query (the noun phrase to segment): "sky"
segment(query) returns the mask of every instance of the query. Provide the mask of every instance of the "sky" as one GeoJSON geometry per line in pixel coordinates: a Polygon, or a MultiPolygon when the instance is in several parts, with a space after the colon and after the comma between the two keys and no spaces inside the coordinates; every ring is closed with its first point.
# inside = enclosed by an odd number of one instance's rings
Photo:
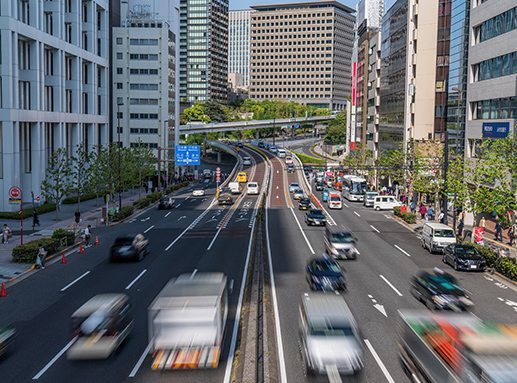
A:
{"type": "MultiPolygon", "coordinates": [[[[278,4],[291,3],[309,1],[311,0],[229,0],[229,10],[240,10],[249,9],[249,5],[263,5],[278,4]]],[[[357,0],[337,0],[341,3],[354,9],[356,8],[357,0]]],[[[395,0],[386,0],[386,10],[394,4],[395,0]]]]}

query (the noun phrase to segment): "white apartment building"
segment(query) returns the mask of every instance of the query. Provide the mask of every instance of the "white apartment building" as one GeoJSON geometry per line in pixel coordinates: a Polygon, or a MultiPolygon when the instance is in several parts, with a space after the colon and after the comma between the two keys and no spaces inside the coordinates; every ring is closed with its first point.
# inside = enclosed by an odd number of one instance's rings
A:
{"type": "MultiPolygon", "coordinates": [[[[179,0],[175,1],[170,0],[157,3],[153,1],[132,0],[126,1],[122,0],[121,5],[121,27],[113,28],[113,97],[112,109],[115,114],[113,140],[120,142],[126,147],[135,146],[139,140],[150,149],[173,146],[174,128],[179,126],[179,0]]],[[[159,155],[156,149],[153,154],[159,155]]]]}
{"type": "Polygon", "coordinates": [[[21,187],[24,201],[31,201],[31,191],[36,196],[40,196],[40,186],[45,177],[48,160],[56,149],[65,148],[72,154],[80,143],[84,143],[91,150],[93,146],[106,144],[108,140],[108,78],[109,20],[107,0],[69,0],[51,1],[29,0],[13,0],[0,2],[0,211],[17,211],[21,206],[8,204],[8,191],[13,186],[21,187]]]}
{"type": "Polygon", "coordinates": [[[249,83],[249,49],[250,39],[249,35],[250,31],[250,14],[254,11],[250,9],[248,10],[235,10],[229,12],[229,28],[228,37],[229,41],[228,48],[228,73],[238,73],[243,75],[243,85],[241,86],[247,87],[249,83]]]}

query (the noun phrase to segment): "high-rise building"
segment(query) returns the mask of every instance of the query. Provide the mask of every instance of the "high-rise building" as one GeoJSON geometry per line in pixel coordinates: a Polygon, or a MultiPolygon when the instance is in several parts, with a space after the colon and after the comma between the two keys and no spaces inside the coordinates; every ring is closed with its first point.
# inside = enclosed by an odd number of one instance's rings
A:
{"type": "Polygon", "coordinates": [[[381,79],[381,32],[373,32],[369,40],[368,61],[368,80],[369,85],[367,95],[368,99],[367,103],[367,118],[366,122],[367,126],[367,148],[371,151],[373,159],[377,158],[379,154],[379,116],[381,79]]]}
{"type": "Polygon", "coordinates": [[[229,40],[228,59],[228,73],[240,73],[243,77],[243,85],[241,86],[247,87],[249,83],[249,51],[250,15],[253,10],[235,10],[229,12],[229,31],[228,36],[229,40]]]}
{"type": "Polygon", "coordinates": [[[218,101],[226,103],[228,98],[228,0],[180,0],[180,98],[191,103],[210,101],[218,101]]]}
{"type": "Polygon", "coordinates": [[[150,0],[123,0],[121,4],[121,26],[113,29],[113,53],[115,57],[113,61],[113,101],[112,108],[117,128],[113,135],[113,140],[120,142],[126,147],[139,145],[139,141],[149,148],[167,147],[172,139],[172,129],[179,126],[179,71],[179,48],[179,0],[169,0],[156,3],[150,0]]]}
{"type": "Polygon", "coordinates": [[[480,143],[484,139],[490,138],[505,137],[511,133],[515,133],[515,127],[517,123],[517,44],[517,8],[514,0],[472,0],[470,12],[470,30],[469,34],[472,38],[469,44],[468,63],[467,106],[467,117],[465,134],[466,142],[466,155],[472,158],[477,158],[480,143]]]}
{"type": "Polygon", "coordinates": [[[7,198],[9,189],[13,186],[21,187],[24,201],[30,200],[31,192],[38,197],[41,192],[40,184],[45,178],[48,160],[56,149],[64,148],[74,155],[78,145],[83,144],[90,150],[96,145],[102,145],[108,142],[108,129],[109,115],[108,92],[109,23],[108,0],[27,1],[15,0],[2,2],[0,10],[0,196],[0,211],[19,210],[19,205],[10,205],[7,198]]]}
{"type": "Polygon", "coordinates": [[[294,101],[311,106],[340,110],[345,108],[347,99],[351,91],[351,60],[354,36],[354,10],[336,1],[314,1],[299,3],[251,6],[257,12],[251,13],[250,42],[250,79],[249,92],[251,100],[277,99],[288,101],[294,101]]]}

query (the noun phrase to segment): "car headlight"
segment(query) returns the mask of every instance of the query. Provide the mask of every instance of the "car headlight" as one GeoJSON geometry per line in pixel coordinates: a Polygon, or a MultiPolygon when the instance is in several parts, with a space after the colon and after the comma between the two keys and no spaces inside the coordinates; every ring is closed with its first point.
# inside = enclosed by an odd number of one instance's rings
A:
{"type": "Polygon", "coordinates": [[[313,221],[313,218],[309,217],[306,219],[309,221],[313,221]]]}
{"type": "Polygon", "coordinates": [[[335,247],[330,247],[330,250],[332,253],[337,255],[338,253],[337,249],[333,248],[335,247]]]}
{"type": "Polygon", "coordinates": [[[321,283],[320,279],[316,276],[312,275],[312,281],[317,284],[321,285],[321,283]]]}

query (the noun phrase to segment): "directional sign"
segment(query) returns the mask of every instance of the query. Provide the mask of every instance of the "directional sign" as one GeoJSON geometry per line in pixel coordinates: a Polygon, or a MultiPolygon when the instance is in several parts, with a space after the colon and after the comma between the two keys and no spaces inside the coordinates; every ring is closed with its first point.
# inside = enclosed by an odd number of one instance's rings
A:
{"type": "Polygon", "coordinates": [[[200,165],[200,145],[175,145],[175,157],[176,165],[200,165]]]}

